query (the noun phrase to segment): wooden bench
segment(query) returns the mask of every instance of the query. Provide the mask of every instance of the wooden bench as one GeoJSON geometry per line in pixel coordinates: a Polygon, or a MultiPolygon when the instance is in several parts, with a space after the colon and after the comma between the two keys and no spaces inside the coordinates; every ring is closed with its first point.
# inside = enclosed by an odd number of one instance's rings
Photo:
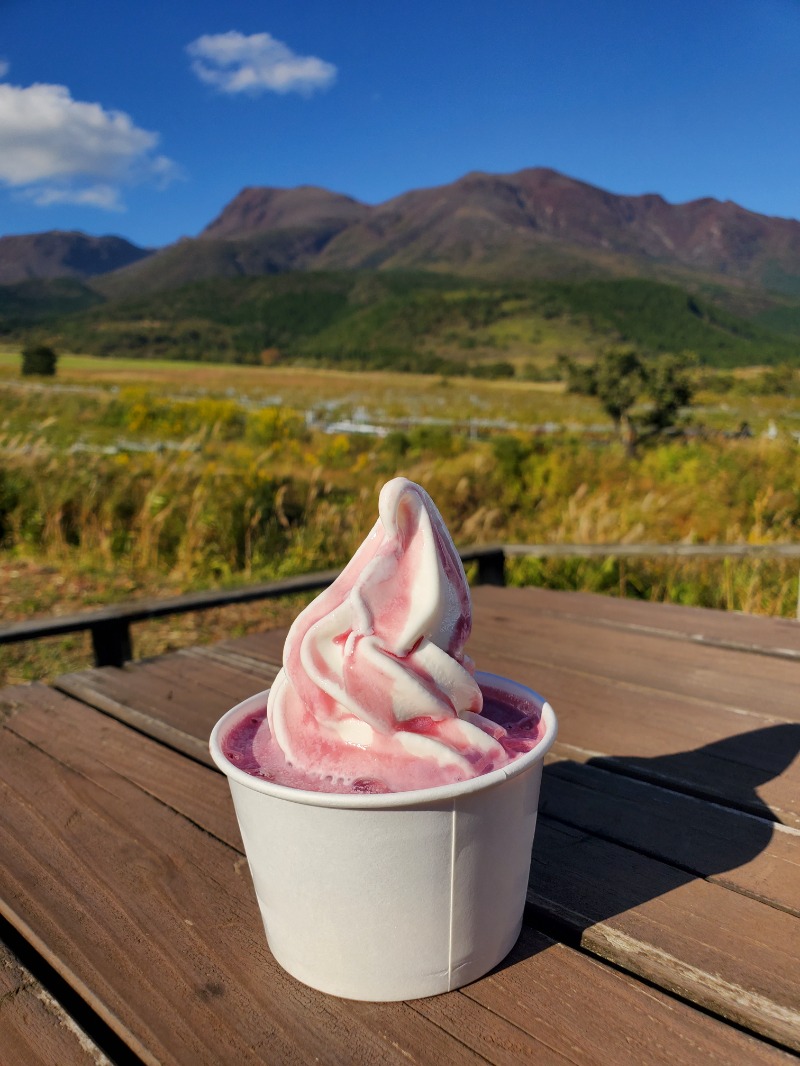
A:
{"type": "Polygon", "coordinates": [[[96,668],[0,693],[0,842],[5,860],[0,875],[0,900],[6,920],[78,996],[89,1023],[102,1023],[139,1063],[486,1062],[668,1063],[789,1061],[786,1049],[800,1050],[800,786],[797,628],[790,624],[570,594],[483,586],[474,590],[474,630],[470,652],[482,668],[511,674],[545,693],[556,709],[561,730],[545,771],[523,934],[510,957],[486,978],[449,995],[402,1004],[353,1003],[324,996],[297,983],[274,963],[264,940],[226,782],[209,762],[206,737],[225,708],[269,684],[279,667],[284,633],[273,631],[117,667],[96,668]]]}

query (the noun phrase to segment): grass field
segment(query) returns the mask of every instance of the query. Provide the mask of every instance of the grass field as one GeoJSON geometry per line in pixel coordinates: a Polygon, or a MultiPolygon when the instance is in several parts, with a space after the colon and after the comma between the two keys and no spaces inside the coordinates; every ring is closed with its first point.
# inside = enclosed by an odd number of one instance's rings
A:
{"type": "MultiPolygon", "coordinates": [[[[287,575],[344,563],[373,522],[380,483],[399,472],[425,484],[438,503],[458,543],[515,542],[775,542],[796,540],[799,518],[800,451],[792,433],[800,429],[794,382],[770,393],[764,373],[705,374],[691,418],[706,434],[657,444],[626,458],[596,400],[566,393],[560,384],[275,367],[254,367],[63,356],[55,379],[20,379],[18,351],[0,350],[0,616],[5,620],[72,611],[100,603],[287,575]],[[378,422],[388,436],[325,432],[330,423],[343,418],[378,422]],[[725,437],[746,420],[755,434],[750,440],[725,437]]],[[[586,560],[521,560],[512,566],[511,580],[793,616],[797,601],[797,569],[791,564],[586,560]]],[[[137,653],[145,655],[290,619],[297,604],[235,608],[136,627],[137,653]]],[[[88,663],[87,641],[77,639],[0,647],[0,677],[15,682],[56,673],[88,663]]]]}
{"type": "MultiPolygon", "coordinates": [[[[139,387],[157,394],[232,398],[252,403],[277,403],[297,411],[324,410],[338,417],[349,417],[363,409],[371,418],[404,419],[414,417],[466,422],[473,420],[504,420],[529,427],[555,423],[569,429],[609,422],[593,399],[566,393],[560,382],[492,381],[377,371],[359,373],[302,367],[264,367],[124,358],[101,358],[85,355],[64,355],[59,359],[57,379],[52,382],[34,381],[19,378],[19,349],[0,346],[0,383],[29,390],[55,390],[65,386],[103,390],[139,387]]],[[[755,432],[764,431],[772,420],[780,432],[800,431],[800,404],[795,397],[774,393],[760,394],[750,386],[763,372],[754,367],[729,373],[703,375],[713,386],[699,389],[693,419],[714,429],[733,430],[746,420],[755,432]]]]}

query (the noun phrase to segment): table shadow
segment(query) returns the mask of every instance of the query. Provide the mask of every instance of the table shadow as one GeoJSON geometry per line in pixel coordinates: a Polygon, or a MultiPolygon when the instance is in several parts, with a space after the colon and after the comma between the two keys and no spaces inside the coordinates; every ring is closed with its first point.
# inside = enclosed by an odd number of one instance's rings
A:
{"type": "MultiPolygon", "coordinates": [[[[650,758],[628,755],[596,757],[582,763],[565,760],[545,768],[534,847],[525,926],[578,945],[584,930],[696,880],[732,871],[750,862],[768,847],[779,818],[755,790],[783,774],[800,752],[800,724],[785,723],[751,731],[679,753],[650,758]]],[[[498,971],[544,949],[540,938],[524,934],[498,971]]]]}

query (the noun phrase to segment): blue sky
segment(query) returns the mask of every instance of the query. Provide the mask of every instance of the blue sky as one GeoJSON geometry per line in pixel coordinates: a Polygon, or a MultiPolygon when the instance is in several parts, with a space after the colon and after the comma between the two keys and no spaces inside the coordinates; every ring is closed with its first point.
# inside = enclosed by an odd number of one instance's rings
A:
{"type": "Polygon", "coordinates": [[[374,204],[412,188],[449,182],[473,169],[501,173],[541,164],[619,193],[659,192],[674,203],[705,196],[730,199],[761,213],[800,218],[800,0],[669,0],[661,5],[632,0],[474,0],[407,0],[283,1],[138,0],[128,4],[91,0],[0,0],[0,235],[60,228],[121,234],[142,245],[157,246],[200,231],[243,186],[317,184],[374,204]]]}

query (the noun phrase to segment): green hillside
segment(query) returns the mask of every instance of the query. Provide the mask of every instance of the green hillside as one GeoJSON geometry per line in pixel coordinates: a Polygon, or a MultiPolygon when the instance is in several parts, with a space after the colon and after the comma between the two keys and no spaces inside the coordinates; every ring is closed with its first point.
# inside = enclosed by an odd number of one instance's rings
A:
{"type": "Polygon", "coordinates": [[[639,279],[626,280],[589,282],[564,286],[554,285],[552,298],[556,307],[568,307],[571,313],[587,316],[590,325],[596,330],[611,329],[624,341],[651,353],[688,350],[696,352],[703,363],[714,366],[732,366],[800,359],[800,336],[787,337],[763,324],[739,317],[677,287],[639,279]]]}
{"type": "Polygon", "coordinates": [[[68,314],[84,310],[103,302],[103,298],[85,284],[75,279],[63,278],[54,280],[34,279],[10,285],[0,285],[0,334],[7,334],[26,329],[35,324],[54,321],[68,314]]]}
{"type": "Polygon", "coordinates": [[[626,343],[645,353],[692,351],[707,365],[724,367],[800,361],[800,337],[786,330],[798,320],[785,308],[777,330],[764,320],[746,319],[675,286],[641,279],[563,281],[491,282],[428,273],[296,272],[284,274],[210,279],[135,298],[107,300],[78,283],[52,283],[37,296],[23,286],[0,287],[0,334],[45,340],[70,350],[90,353],[247,363],[279,361],[358,368],[390,368],[441,372],[502,366],[505,374],[532,365],[552,365],[561,350],[575,357],[590,357],[608,345],[626,343]]]}

